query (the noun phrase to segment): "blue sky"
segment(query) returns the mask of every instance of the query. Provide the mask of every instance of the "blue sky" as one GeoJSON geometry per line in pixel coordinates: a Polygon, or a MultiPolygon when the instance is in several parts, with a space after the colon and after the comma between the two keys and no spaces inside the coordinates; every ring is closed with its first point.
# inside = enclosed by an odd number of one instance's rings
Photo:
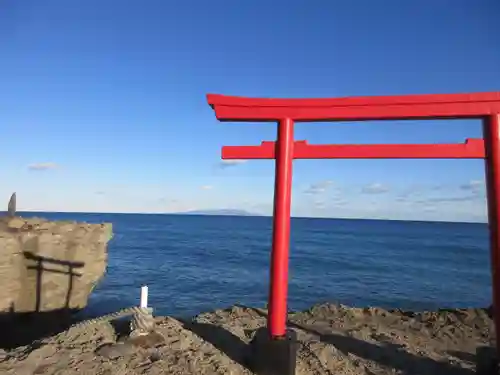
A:
{"type": "MultiPolygon", "coordinates": [[[[11,192],[17,190],[19,210],[123,212],[174,212],[195,209],[237,208],[263,214],[272,213],[273,161],[252,161],[231,165],[220,163],[221,145],[259,144],[263,140],[274,140],[276,128],[273,124],[219,123],[205,100],[206,93],[262,97],[340,97],[345,96],[500,91],[500,50],[498,46],[500,2],[492,0],[350,1],[274,0],[230,1],[222,0],[202,1],[46,0],[5,0],[0,3],[0,88],[1,174],[0,195],[6,203],[11,192]]],[[[485,210],[483,161],[475,160],[301,160],[294,163],[293,213],[298,216],[485,221],[485,210]]],[[[311,143],[373,143],[462,142],[465,138],[482,136],[478,121],[414,121],[408,122],[332,123],[298,124],[295,139],[306,139],[311,143]]]]}

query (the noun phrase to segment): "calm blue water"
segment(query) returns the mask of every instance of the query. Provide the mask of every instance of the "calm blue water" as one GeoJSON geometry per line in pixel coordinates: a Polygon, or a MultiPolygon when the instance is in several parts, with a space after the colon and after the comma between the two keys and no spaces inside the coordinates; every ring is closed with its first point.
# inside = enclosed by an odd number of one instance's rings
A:
{"type": "MultiPolygon", "coordinates": [[[[357,306],[375,305],[389,308],[422,309],[444,307],[459,307],[488,306],[491,300],[487,226],[482,224],[411,222],[364,220],[315,219],[292,219],[292,238],[289,297],[290,310],[305,309],[318,302],[334,301],[357,306]]],[[[107,275],[91,297],[88,314],[101,314],[138,304],[141,285],[148,284],[150,293],[149,299],[157,314],[185,316],[238,303],[261,306],[266,302],[268,285],[269,254],[271,238],[271,217],[187,216],[173,215],[38,213],[30,215],[54,219],[66,219],[91,222],[113,222],[115,235],[109,246],[109,261],[107,275]]]]}

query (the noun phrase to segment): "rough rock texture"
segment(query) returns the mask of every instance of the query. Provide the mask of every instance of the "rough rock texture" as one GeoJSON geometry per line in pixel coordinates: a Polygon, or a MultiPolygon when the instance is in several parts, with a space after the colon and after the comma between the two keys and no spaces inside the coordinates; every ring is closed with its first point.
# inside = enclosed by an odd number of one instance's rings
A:
{"type": "MultiPolygon", "coordinates": [[[[391,311],[375,308],[354,308],[333,304],[323,304],[306,311],[289,315],[289,326],[297,332],[299,343],[297,358],[297,375],[395,375],[471,375],[476,373],[476,347],[481,346],[493,346],[494,335],[493,322],[487,309],[463,309],[418,313],[391,311]]],[[[103,323],[81,327],[75,327],[27,346],[0,353],[0,374],[91,375],[134,375],[139,374],[160,375],[165,374],[188,375],[250,375],[249,358],[249,344],[258,328],[265,325],[267,312],[263,309],[235,306],[229,309],[202,314],[189,321],[182,321],[167,317],[156,319],[156,333],[122,341],[118,324],[103,323]]]]}
{"type": "Polygon", "coordinates": [[[0,217],[0,312],[22,313],[39,312],[48,312],[64,309],[80,309],[85,307],[90,293],[104,274],[107,264],[107,244],[113,234],[111,224],[91,224],[71,222],[51,222],[40,218],[0,217]]]}
{"type": "Polygon", "coordinates": [[[8,204],[8,209],[7,213],[9,217],[14,217],[16,213],[16,193],[14,192],[11,196],[9,201],[8,204]]]}

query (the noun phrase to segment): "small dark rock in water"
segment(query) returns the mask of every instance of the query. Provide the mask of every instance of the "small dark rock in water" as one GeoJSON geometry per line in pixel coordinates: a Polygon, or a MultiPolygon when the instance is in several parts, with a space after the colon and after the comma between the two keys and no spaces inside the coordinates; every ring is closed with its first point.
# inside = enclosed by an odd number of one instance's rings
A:
{"type": "Polygon", "coordinates": [[[16,212],[16,193],[14,192],[11,196],[8,205],[8,216],[13,217],[15,216],[16,212]]]}

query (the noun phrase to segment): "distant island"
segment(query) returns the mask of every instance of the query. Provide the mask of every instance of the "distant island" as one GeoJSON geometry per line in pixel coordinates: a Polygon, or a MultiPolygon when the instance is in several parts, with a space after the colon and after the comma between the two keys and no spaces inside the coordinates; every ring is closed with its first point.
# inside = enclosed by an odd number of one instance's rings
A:
{"type": "Polygon", "coordinates": [[[178,214],[189,215],[209,215],[230,216],[260,216],[260,215],[243,210],[237,209],[210,209],[208,210],[196,210],[178,213],[178,214]]]}

